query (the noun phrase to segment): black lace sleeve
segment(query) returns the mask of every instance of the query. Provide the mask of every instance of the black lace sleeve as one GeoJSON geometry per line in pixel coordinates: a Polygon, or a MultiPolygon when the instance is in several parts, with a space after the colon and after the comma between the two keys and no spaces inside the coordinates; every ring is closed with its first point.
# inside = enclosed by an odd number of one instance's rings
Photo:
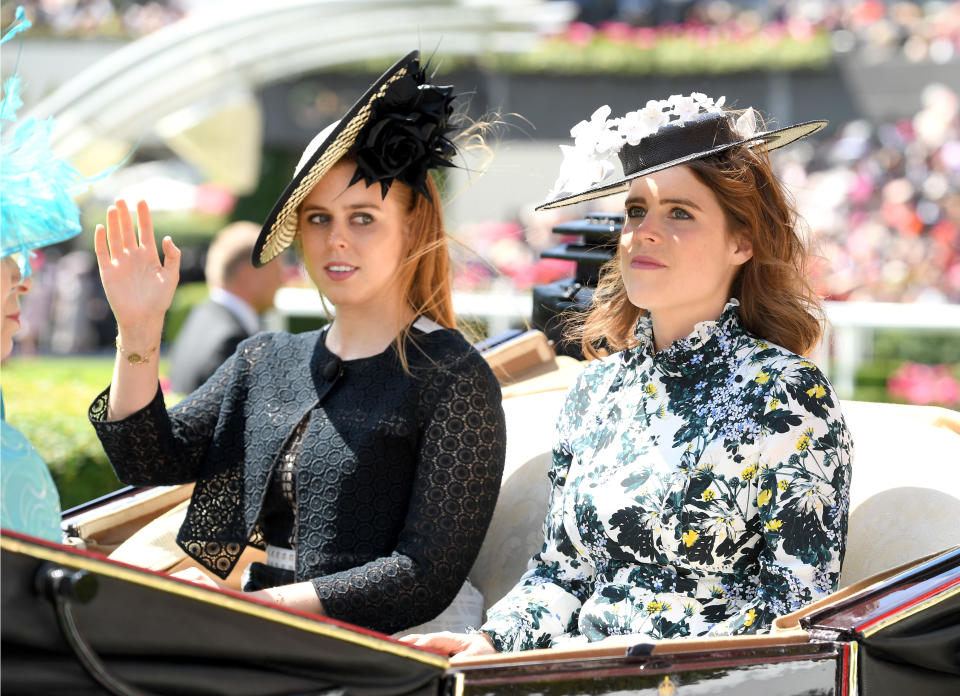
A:
{"type": "Polygon", "coordinates": [[[500,487],[505,454],[505,425],[499,386],[487,363],[474,350],[449,368],[432,370],[421,395],[422,428],[416,473],[408,513],[393,553],[360,566],[311,580],[329,617],[391,633],[434,618],[454,599],[477,555],[490,522],[500,487]]]}
{"type": "Polygon", "coordinates": [[[91,405],[88,416],[120,481],[135,485],[168,485],[192,482],[196,479],[208,445],[213,435],[224,393],[232,372],[236,355],[228,360],[206,383],[167,412],[159,384],[154,399],[142,409],[120,420],[107,421],[109,387],[98,395],[91,405]]]}

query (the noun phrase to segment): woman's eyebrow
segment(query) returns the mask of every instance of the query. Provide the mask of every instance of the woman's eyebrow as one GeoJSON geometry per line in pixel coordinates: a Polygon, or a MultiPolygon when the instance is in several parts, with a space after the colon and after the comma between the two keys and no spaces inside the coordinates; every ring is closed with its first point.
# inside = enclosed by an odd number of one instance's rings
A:
{"type": "MultiPolygon", "coordinates": [[[[660,204],[670,204],[686,206],[702,212],[703,208],[690,199],[678,198],[666,198],[658,200],[660,204]]],[[[624,206],[627,207],[638,204],[646,204],[646,199],[640,195],[626,199],[624,206]]]]}
{"type": "MultiPolygon", "coordinates": [[[[355,203],[345,206],[349,210],[353,210],[367,208],[378,210],[382,208],[376,203],[355,203]]],[[[313,211],[326,211],[328,207],[318,204],[309,204],[311,205],[306,205],[302,208],[302,212],[313,211]]]]}
{"type": "Polygon", "coordinates": [[[702,211],[702,208],[694,202],[688,199],[678,198],[665,198],[660,201],[663,204],[670,204],[681,205],[693,208],[699,211],[702,211]]]}

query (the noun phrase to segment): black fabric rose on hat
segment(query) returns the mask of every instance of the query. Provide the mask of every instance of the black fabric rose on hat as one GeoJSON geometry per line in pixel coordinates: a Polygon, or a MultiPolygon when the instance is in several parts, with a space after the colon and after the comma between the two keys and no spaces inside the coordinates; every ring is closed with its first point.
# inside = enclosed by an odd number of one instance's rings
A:
{"type": "Polygon", "coordinates": [[[357,161],[357,170],[349,184],[364,180],[367,186],[380,182],[382,195],[386,196],[394,180],[398,180],[430,199],[426,181],[429,169],[436,167],[453,167],[452,159],[457,150],[448,136],[457,129],[448,125],[453,113],[452,102],[454,98],[452,87],[426,84],[425,71],[421,68],[394,83],[375,107],[376,113],[350,149],[357,161]]]}

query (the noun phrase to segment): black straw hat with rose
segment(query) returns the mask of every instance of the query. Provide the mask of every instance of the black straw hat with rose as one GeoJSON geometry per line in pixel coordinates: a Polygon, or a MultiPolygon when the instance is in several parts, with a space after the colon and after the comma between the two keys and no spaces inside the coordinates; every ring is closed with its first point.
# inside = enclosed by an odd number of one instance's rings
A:
{"type": "Polygon", "coordinates": [[[627,191],[634,179],[691,161],[704,158],[740,146],[760,152],[777,149],[820,131],[829,123],[823,120],[810,121],[782,128],[758,131],[755,112],[751,107],[739,114],[723,110],[724,96],[715,101],[702,93],[694,93],[688,96],[674,95],[668,99],[648,101],[645,107],[616,119],[609,119],[610,107],[605,105],[596,110],[589,121],[582,121],[570,130],[575,142],[574,146],[561,145],[564,158],[558,179],[546,202],[535,208],[541,210],[566,206],[627,191]],[[623,171],[623,177],[608,181],[615,169],[612,160],[614,154],[619,158],[623,171]]]}
{"type": "Polygon", "coordinates": [[[428,84],[424,69],[419,62],[419,52],[413,51],[388,69],[340,119],[323,130],[308,144],[296,168],[293,179],[281,195],[265,221],[252,255],[253,266],[260,267],[279,255],[293,242],[297,231],[299,206],[325,174],[345,156],[351,155],[358,165],[349,185],[363,180],[368,187],[379,182],[384,198],[395,180],[404,183],[416,192],[430,198],[426,181],[430,168],[455,166],[451,161],[457,151],[450,137],[458,129],[451,125],[453,93],[452,87],[428,84]]]}

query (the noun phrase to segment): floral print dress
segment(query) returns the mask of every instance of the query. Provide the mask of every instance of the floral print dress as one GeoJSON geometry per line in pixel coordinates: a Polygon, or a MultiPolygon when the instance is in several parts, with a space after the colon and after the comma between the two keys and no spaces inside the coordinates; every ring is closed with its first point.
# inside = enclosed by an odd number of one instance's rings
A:
{"type": "Polygon", "coordinates": [[[591,642],[616,634],[644,634],[652,639],[766,632],[775,618],[835,591],[845,549],[852,443],[830,383],[810,361],[747,333],[739,321],[737,300],[729,301],[719,320],[699,323],[690,336],[655,354],[650,320],[642,317],[637,326],[638,347],[589,364],[569,393],[558,421],[558,441],[549,475],[553,489],[544,529],[545,543],[518,584],[490,609],[483,628],[500,651],[546,648],[579,636],[591,642]]]}

